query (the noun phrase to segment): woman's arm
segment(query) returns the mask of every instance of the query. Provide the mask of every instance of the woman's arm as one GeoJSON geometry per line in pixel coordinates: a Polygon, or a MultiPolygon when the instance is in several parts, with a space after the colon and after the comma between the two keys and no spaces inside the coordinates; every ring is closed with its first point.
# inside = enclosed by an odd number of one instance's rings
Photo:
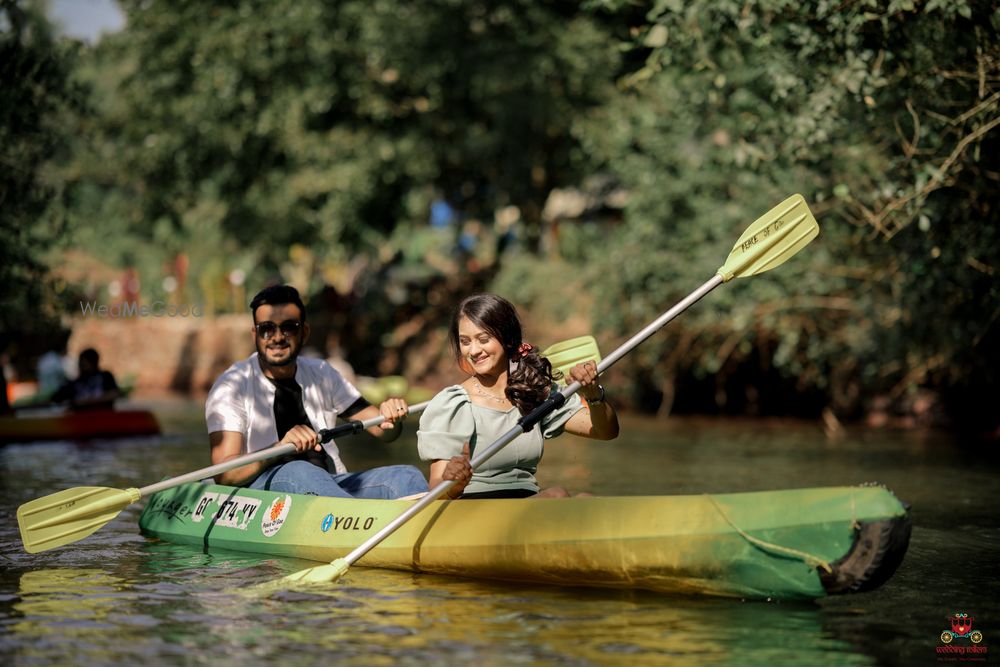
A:
{"type": "Polygon", "coordinates": [[[455,480],[455,484],[452,485],[443,497],[455,499],[461,496],[472,477],[472,470],[470,462],[470,452],[469,443],[465,443],[461,455],[453,457],[449,460],[438,459],[431,462],[429,476],[429,487],[433,489],[444,480],[455,480]]]}
{"type": "Polygon", "coordinates": [[[574,366],[570,371],[572,381],[580,382],[582,386],[580,391],[582,396],[587,402],[587,407],[574,414],[566,423],[564,429],[567,432],[584,437],[601,440],[610,440],[616,438],[619,433],[619,425],[616,410],[605,400],[603,387],[597,383],[597,366],[595,362],[589,361],[574,366]]]}

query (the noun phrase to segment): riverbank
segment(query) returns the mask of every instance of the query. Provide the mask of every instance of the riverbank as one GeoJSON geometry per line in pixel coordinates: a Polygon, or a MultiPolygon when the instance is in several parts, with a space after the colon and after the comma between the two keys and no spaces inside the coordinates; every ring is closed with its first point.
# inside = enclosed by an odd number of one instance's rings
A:
{"type": "MultiPolygon", "coordinates": [[[[99,350],[103,367],[113,372],[122,384],[132,386],[134,399],[178,396],[202,400],[215,380],[228,366],[254,352],[253,341],[246,314],[230,314],[211,317],[138,317],[132,318],[84,317],[73,319],[66,354],[71,359],[88,346],[99,350]]],[[[405,322],[379,340],[379,345],[391,345],[374,366],[361,375],[399,376],[410,386],[428,393],[462,380],[448,348],[446,331],[424,318],[417,323],[405,322]]],[[[938,394],[924,389],[893,395],[875,395],[864,402],[865,407],[846,418],[829,407],[770,414],[749,404],[743,408],[760,416],[802,417],[822,423],[829,438],[839,438],[846,427],[856,423],[876,428],[903,429],[953,428],[938,394]]],[[[720,405],[704,379],[672,378],[669,393],[686,398],[681,402],[639,394],[627,360],[609,371],[604,382],[612,390],[616,407],[626,411],[657,413],[661,417],[677,414],[739,415],[739,405],[720,405]]],[[[527,331],[530,340],[544,345],[555,340],[541,332],[558,331],[561,339],[589,332],[589,325],[582,317],[560,323],[533,316],[536,329],[527,331]]],[[[329,325],[319,318],[303,353],[324,359],[331,339],[329,325]]],[[[760,388],[748,385],[759,398],[770,391],[776,396],[789,395],[789,386],[772,386],[767,379],[760,388]]],[[[357,359],[347,351],[349,359],[333,358],[339,368],[357,359]]],[[[771,408],[785,403],[771,399],[771,408]]],[[[606,354],[614,343],[604,343],[606,354]]],[[[370,360],[373,352],[367,348],[365,356],[370,360]]]]}

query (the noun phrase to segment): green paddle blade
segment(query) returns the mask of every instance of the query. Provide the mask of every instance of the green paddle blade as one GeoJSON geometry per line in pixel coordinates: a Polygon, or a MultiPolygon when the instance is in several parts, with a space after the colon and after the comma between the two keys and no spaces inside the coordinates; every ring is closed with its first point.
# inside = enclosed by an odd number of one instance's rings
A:
{"type": "Polygon", "coordinates": [[[570,369],[575,365],[582,362],[592,360],[599,364],[602,358],[596,340],[591,335],[587,335],[559,342],[554,344],[542,352],[542,356],[548,359],[553,367],[553,371],[561,371],[564,378],[568,378],[570,369]]]}
{"type": "Polygon", "coordinates": [[[323,584],[338,581],[351,567],[346,558],[339,558],[334,561],[325,565],[319,565],[294,572],[276,581],[266,582],[257,586],[258,591],[266,592],[271,590],[280,589],[298,584],[323,584]]]}
{"type": "Polygon", "coordinates": [[[725,263],[716,273],[726,282],[736,277],[748,277],[774,268],[782,264],[818,235],[818,225],[803,197],[797,194],[790,197],[755,221],[737,241],[725,263]]]}
{"type": "Polygon", "coordinates": [[[75,487],[25,503],[18,508],[17,516],[22,542],[26,551],[32,553],[44,551],[77,541],[91,534],[116,517],[120,511],[140,498],[138,489],[115,489],[103,487],[75,487]]]}

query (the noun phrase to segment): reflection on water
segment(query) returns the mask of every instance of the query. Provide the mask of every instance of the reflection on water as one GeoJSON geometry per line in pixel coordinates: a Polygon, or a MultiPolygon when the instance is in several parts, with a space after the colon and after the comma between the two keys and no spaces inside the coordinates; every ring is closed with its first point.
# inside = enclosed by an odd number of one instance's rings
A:
{"type": "Polygon", "coordinates": [[[279,592],[260,599],[238,594],[235,588],[280,574],[285,568],[248,559],[194,555],[176,547],[158,544],[144,550],[156,579],[128,581],[95,568],[38,570],[22,574],[13,614],[18,620],[7,627],[25,657],[47,665],[72,655],[74,664],[100,664],[195,651],[203,657],[224,655],[233,663],[280,657],[285,649],[314,655],[337,655],[337,664],[380,665],[474,662],[488,664],[605,664],[627,659],[630,664],[662,664],[670,658],[703,662],[780,662],[815,653],[813,664],[867,664],[849,652],[849,645],[825,636],[815,606],[744,605],[692,599],[665,600],[655,595],[537,587],[516,587],[358,568],[347,581],[309,593],[279,592]]]}
{"type": "Polygon", "coordinates": [[[10,627],[14,632],[24,635],[26,639],[39,639],[57,634],[64,638],[75,639],[96,627],[114,627],[105,623],[109,615],[115,613],[116,590],[120,588],[122,580],[97,569],[81,569],[44,569],[26,572],[20,576],[19,601],[12,606],[22,617],[10,627]],[[57,626],[51,621],[59,621],[57,626]]]}
{"type": "MultiPolygon", "coordinates": [[[[148,540],[138,534],[136,524],[141,504],[127,509],[92,537],[63,549],[28,556],[20,547],[14,511],[20,503],[74,485],[140,486],[207,465],[207,448],[201,436],[150,441],[18,446],[0,449],[0,496],[5,520],[0,523],[0,657],[5,664],[133,665],[142,663],[201,664],[509,665],[605,665],[609,664],[832,665],[929,664],[947,616],[960,610],[975,614],[988,644],[996,633],[996,555],[1000,549],[1000,524],[993,500],[998,489],[996,454],[927,435],[863,432],[829,443],[817,425],[788,423],[670,421],[666,424],[634,419],[625,421],[625,435],[613,444],[563,438],[550,444],[541,471],[544,482],[597,493],[629,495],[737,491],[882,481],[913,505],[914,531],[909,554],[890,584],[871,594],[796,604],[671,597],[641,592],[514,585],[353,567],[341,581],[307,593],[283,591],[260,597],[239,592],[312,564],[300,561],[218,552],[148,540]]],[[[411,439],[395,445],[344,442],[342,448],[352,467],[416,461],[411,439]]]]}

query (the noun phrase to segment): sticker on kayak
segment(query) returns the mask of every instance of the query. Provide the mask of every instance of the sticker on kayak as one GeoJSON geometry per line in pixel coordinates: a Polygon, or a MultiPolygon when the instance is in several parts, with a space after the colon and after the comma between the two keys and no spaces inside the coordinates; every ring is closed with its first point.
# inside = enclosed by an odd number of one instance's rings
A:
{"type": "Polygon", "coordinates": [[[290,509],[292,499],[288,494],[281,498],[276,498],[264,514],[261,525],[264,536],[271,537],[279,531],[285,521],[290,509]]]}
{"type": "Polygon", "coordinates": [[[363,517],[357,516],[343,517],[345,516],[335,517],[332,513],[325,516],[321,524],[321,530],[325,533],[332,529],[337,530],[367,530],[371,529],[375,522],[375,517],[363,517]]]}
{"type": "Polygon", "coordinates": [[[171,500],[154,496],[147,507],[147,512],[151,514],[160,514],[164,515],[171,520],[182,520],[193,515],[191,508],[184,502],[177,500],[171,500]]]}
{"type": "Polygon", "coordinates": [[[250,522],[257,514],[261,501],[255,498],[216,492],[204,492],[200,498],[192,515],[192,521],[196,523],[203,521],[207,516],[215,526],[221,526],[241,530],[246,530],[250,522]],[[218,504],[218,510],[211,509],[218,504]]]}

